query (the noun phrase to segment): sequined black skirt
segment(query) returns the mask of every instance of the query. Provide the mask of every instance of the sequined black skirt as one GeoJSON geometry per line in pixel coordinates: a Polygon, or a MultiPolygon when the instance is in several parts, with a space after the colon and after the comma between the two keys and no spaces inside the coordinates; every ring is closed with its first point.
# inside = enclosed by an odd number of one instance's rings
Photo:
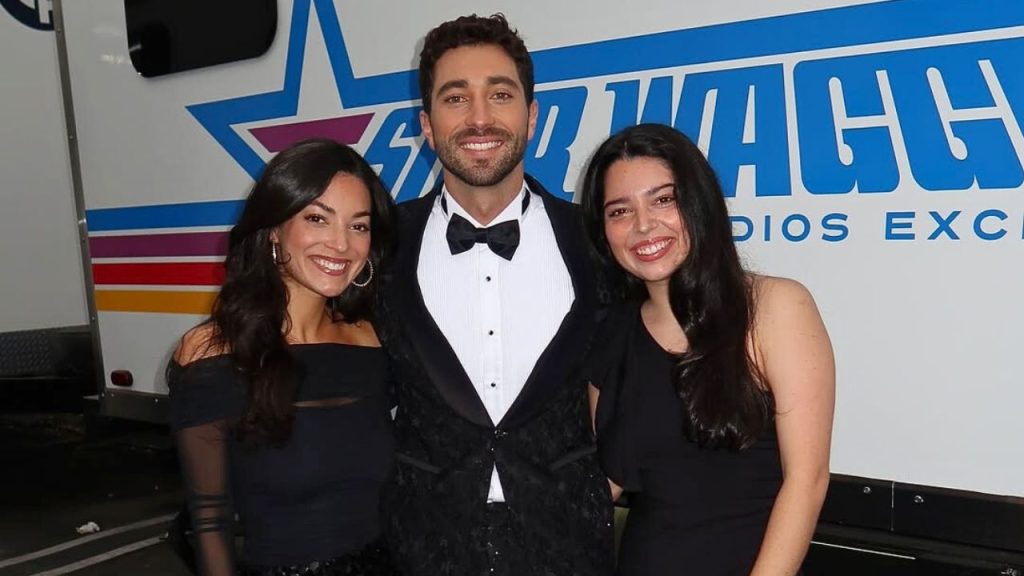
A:
{"type": "Polygon", "coordinates": [[[399,572],[393,568],[389,552],[383,543],[376,542],[359,551],[336,558],[322,561],[314,561],[307,564],[286,566],[241,566],[237,572],[239,576],[400,576],[399,572]]]}

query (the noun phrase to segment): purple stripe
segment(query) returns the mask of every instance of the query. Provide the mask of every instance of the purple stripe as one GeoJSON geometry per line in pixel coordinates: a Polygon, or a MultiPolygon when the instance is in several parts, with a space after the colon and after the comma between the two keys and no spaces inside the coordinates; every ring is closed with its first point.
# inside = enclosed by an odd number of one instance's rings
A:
{"type": "Polygon", "coordinates": [[[275,153],[301,140],[318,137],[332,139],[345,144],[357,144],[373,117],[371,113],[359,115],[255,128],[250,130],[253,135],[269,152],[275,153]]]}
{"type": "Polygon", "coordinates": [[[192,256],[224,256],[227,251],[228,232],[201,232],[191,233],[89,237],[90,254],[92,258],[129,257],[192,256]]]}

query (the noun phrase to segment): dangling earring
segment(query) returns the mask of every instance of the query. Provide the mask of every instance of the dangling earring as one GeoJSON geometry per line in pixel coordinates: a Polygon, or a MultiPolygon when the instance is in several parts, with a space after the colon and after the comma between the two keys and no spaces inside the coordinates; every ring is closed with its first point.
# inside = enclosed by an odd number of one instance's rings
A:
{"type": "Polygon", "coordinates": [[[362,283],[356,282],[354,279],[351,283],[357,287],[362,288],[367,286],[371,281],[373,277],[374,271],[373,264],[371,260],[367,259],[366,263],[369,269],[369,273],[366,279],[362,283]]]}
{"type": "Polygon", "coordinates": [[[272,252],[272,260],[276,266],[282,263],[278,259],[277,243],[271,242],[272,252]]]}

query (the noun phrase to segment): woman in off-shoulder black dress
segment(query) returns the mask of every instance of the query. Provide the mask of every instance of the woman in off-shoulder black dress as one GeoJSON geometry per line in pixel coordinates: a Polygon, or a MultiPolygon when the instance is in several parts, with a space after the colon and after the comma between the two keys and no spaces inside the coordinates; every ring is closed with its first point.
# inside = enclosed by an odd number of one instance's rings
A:
{"type": "Polygon", "coordinates": [[[297,143],[272,159],[250,193],[238,222],[230,232],[225,279],[209,320],[185,334],[168,368],[172,427],[179,449],[194,529],[197,566],[205,576],[278,576],[393,575],[387,551],[381,541],[380,492],[391,471],[393,456],[387,362],[372,325],[376,277],[392,236],[391,199],[370,166],[351,148],[325,139],[297,143]],[[235,543],[235,515],[243,537],[240,550],[235,543]]]}
{"type": "Polygon", "coordinates": [[[777,576],[798,574],[826,491],[834,388],[834,365],[828,337],[810,293],[796,281],[747,273],[740,265],[721,188],[705,157],[691,141],[671,127],[647,124],[628,128],[602,143],[589,164],[584,181],[583,204],[592,245],[613,271],[619,298],[593,342],[590,394],[601,463],[612,483],[613,495],[628,492],[630,508],[620,547],[617,570],[621,576],[777,576]]]}

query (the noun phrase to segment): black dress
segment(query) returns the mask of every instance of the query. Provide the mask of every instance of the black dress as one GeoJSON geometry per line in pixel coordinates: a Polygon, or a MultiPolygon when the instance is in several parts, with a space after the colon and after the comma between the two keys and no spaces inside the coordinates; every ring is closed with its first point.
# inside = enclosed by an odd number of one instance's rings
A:
{"type": "Polygon", "coordinates": [[[169,373],[171,427],[178,442],[199,549],[199,567],[203,574],[380,574],[390,574],[386,552],[377,544],[382,527],[379,509],[380,490],[392,471],[393,451],[387,384],[389,372],[385,353],[379,348],[328,343],[295,345],[290,348],[304,370],[296,400],[295,418],[289,440],[281,446],[252,446],[235,439],[230,426],[244,411],[247,390],[228,356],[207,357],[182,367],[172,362],[169,373]],[[234,552],[233,521],[236,512],[245,538],[237,561],[234,552]]]}
{"type": "Polygon", "coordinates": [[[747,576],[754,564],[782,478],[777,440],[773,430],[749,448],[741,451],[701,449],[683,436],[681,406],[671,381],[672,355],[659,346],[640,319],[639,304],[629,304],[608,319],[617,324],[618,337],[608,338],[600,370],[594,373],[593,384],[601,389],[597,418],[599,456],[608,476],[627,491],[630,508],[620,547],[617,574],[624,576],[747,576]]]}

